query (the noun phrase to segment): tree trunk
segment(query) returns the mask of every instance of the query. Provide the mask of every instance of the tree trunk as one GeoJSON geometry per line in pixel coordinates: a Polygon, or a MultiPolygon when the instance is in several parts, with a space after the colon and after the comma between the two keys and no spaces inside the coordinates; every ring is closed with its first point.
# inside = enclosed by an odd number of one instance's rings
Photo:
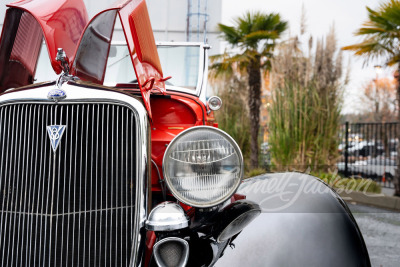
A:
{"type": "Polygon", "coordinates": [[[258,57],[250,62],[247,68],[248,76],[248,83],[249,89],[248,102],[250,119],[251,135],[251,154],[250,158],[251,162],[251,168],[258,168],[258,157],[259,153],[258,140],[259,130],[261,98],[261,80],[260,61],[258,57]]]}
{"type": "Polygon", "coordinates": [[[397,114],[398,121],[397,128],[397,136],[398,140],[397,147],[397,153],[396,166],[397,166],[393,180],[395,191],[394,195],[396,196],[400,196],[400,63],[397,64],[399,64],[398,68],[397,79],[397,90],[396,94],[397,100],[397,109],[398,107],[397,114]]]}

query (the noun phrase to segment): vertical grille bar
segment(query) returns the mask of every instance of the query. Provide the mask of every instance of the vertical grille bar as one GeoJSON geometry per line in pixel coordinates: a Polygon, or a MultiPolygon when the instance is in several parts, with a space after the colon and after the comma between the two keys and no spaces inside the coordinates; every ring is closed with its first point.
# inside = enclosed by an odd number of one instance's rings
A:
{"type": "MultiPolygon", "coordinates": [[[[50,151],[48,158],[52,158],[49,162],[49,164],[45,175],[47,179],[43,179],[48,182],[43,184],[47,187],[43,187],[42,212],[46,215],[52,215],[49,206],[49,201],[51,193],[50,189],[51,187],[52,178],[54,179],[56,177],[52,177],[53,169],[53,166],[55,158],[50,151]]],[[[48,246],[48,240],[50,229],[48,229],[49,222],[48,216],[42,216],[42,224],[44,220],[44,230],[41,226],[41,238],[43,235],[43,246],[40,254],[43,265],[47,265],[46,262],[46,251],[49,251],[48,246]]],[[[50,112],[50,126],[54,121],[53,115],[55,109],[47,107],[51,112],[47,111],[46,114],[47,116],[50,112]]],[[[50,252],[48,256],[52,253],[50,252]]]]}
{"type": "MultiPolygon", "coordinates": [[[[30,194],[32,190],[31,191],[32,185],[32,179],[30,179],[30,173],[32,170],[32,164],[34,156],[34,152],[33,145],[34,140],[30,138],[27,138],[28,140],[26,161],[25,180],[24,198],[23,203],[24,207],[22,212],[29,213],[30,194]]],[[[21,253],[19,257],[21,260],[20,265],[27,265],[27,260],[26,256],[29,246],[29,233],[28,229],[31,216],[23,216],[23,229],[21,237],[22,247],[21,253]]],[[[35,120],[29,120],[28,131],[28,136],[33,136],[34,126],[35,120]]],[[[29,105],[29,113],[28,118],[35,118],[36,113],[34,107],[31,105],[29,105]]]]}
{"type": "MultiPolygon", "coordinates": [[[[95,177],[98,177],[98,171],[99,167],[98,165],[99,159],[98,161],[99,147],[99,136],[98,134],[96,143],[95,154],[96,159],[95,161],[96,165],[95,172],[95,177]]],[[[95,223],[94,240],[93,244],[94,248],[94,255],[97,255],[97,242],[98,244],[97,235],[97,230],[98,216],[95,216],[95,223]]],[[[96,190],[95,195],[95,209],[99,209],[99,206],[100,206],[101,209],[101,205],[99,205],[98,204],[98,183],[96,178],[95,181],[95,186],[96,190]]],[[[99,134],[99,127],[100,121],[99,123],[100,113],[100,107],[101,106],[97,105],[97,116],[95,126],[96,124],[96,133],[99,134]]],[[[97,266],[101,264],[97,264],[97,257],[94,257],[94,261],[92,265],[97,266]]],[[[101,217],[101,212],[100,214],[100,219],[101,217]]],[[[93,162],[92,160],[92,164],[93,166],[93,162]]],[[[100,221],[101,223],[101,218],[100,221]]]]}
{"type": "MultiPolygon", "coordinates": [[[[113,195],[114,191],[114,161],[111,161],[111,190],[110,203],[111,207],[113,206],[114,194],[113,195]]],[[[111,127],[111,150],[113,153],[114,149],[114,139],[115,141],[114,130],[115,130],[113,124],[111,127]]],[[[116,252],[113,251],[113,245],[114,245],[112,236],[113,237],[111,232],[109,232],[109,239],[110,241],[109,246],[110,248],[109,255],[114,255],[112,254],[116,252]]],[[[111,220],[110,227],[113,228],[113,212],[110,213],[111,220]]],[[[114,117],[114,111],[115,107],[113,105],[112,107],[112,117],[114,117]]],[[[110,267],[113,266],[113,262],[111,258],[110,259],[110,267]]]]}
{"type": "MultiPolygon", "coordinates": [[[[7,147],[5,139],[3,139],[1,143],[3,144],[2,151],[2,157],[1,159],[2,161],[0,165],[2,175],[0,178],[3,182],[2,183],[2,204],[1,209],[2,207],[1,215],[2,213],[0,229],[2,235],[0,237],[1,242],[2,246],[1,255],[1,264],[3,267],[4,263],[4,258],[5,260],[4,254],[5,246],[6,248],[4,237],[5,239],[5,231],[4,222],[7,215],[6,211],[5,213],[8,193],[8,182],[6,178],[10,176],[7,175],[8,167],[7,163],[8,161],[8,147],[7,147]],[[7,159],[4,163],[3,159],[7,159]]],[[[6,128],[7,124],[9,124],[10,118],[10,116],[9,107],[6,107],[4,112],[5,113],[4,118],[4,124],[2,128],[7,130],[7,140],[9,140],[10,134],[10,128],[6,128]],[[8,116],[8,121],[7,119],[8,116]]]]}
{"type": "MultiPolygon", "coordinates": [[[[78,232],[81,232],[81,215],[82,215],[79,211],[81,210],[82,200],[82,194],[83,196],[82,189],[82,169],[83,161],[82,163],[83,151],[83,147],[84,143],[82,141],[84,137],[84,123],[85,115],[84,117],[85,111],[85,106],[82,106],[81,127],[81,132],[79,150],[79,156],[80,160],[79,165],[79,175],[78,173],[79,179],[79,201],[77,210],[78,212],[78,232]]],[[[77,263],[81,265],[81,256],[79,252],[80,250],[81,252],[81,239],[78,239],[77,246],[78,244],[77,263]]]]}
{"type": "MultiPolygon", "coordinates": [[[[68,253],[65,257],[66,262],[66,266],[72,266],[73,262],[73,252],[71,256],[69,251],[73,251],[73,246],[71,250],[70,239],[70,233],[73,233],[73,224],[71,227],[69,217],[65,217],[67,218],[67,228],[66,245],[65,249],[66,249],[68,253]],[[70,263],[70,259],[72,259],[71,261],[70,263]]],[[[71,170],[73,170],[72,166],[74,165],[72,160],[74,155],[72,148],[74,143],[72,138],[70,136],[69,138],[65,138],[69,141],[70,145],[69,149],[69,168],[65,168],[65,170],[69,169],[69,173],[72,177],[73,171],[71,170]]],[[[71,194],[71,186],[72,182],[70,181],[73,179],[68,179],[68,201],[72,199],[73,191],[71,194]]],[[[78,121],[76,117],[74,115],[76,110],[75,110],[71,108],[71,121],[73,122],[73,121],[77,122],[78,121]]],[[[74,127],[75,123],[73,123],[70,124],[71,133],[74,133],[75,128],[74,127]]],[[[68,205],[68,213],[69,215],[72,211],[71,206],[73,205],[68,205]]],[[[66,149],[65,151],[66,159],[68,158],[68,154],[66,149]]],[[[67,161],[65,161],[65,166],[67,166],[67,161]]],[[[67,175],[65,175],[65,179],[67,179],[67,175]]]]}
{"type": "MultiPolygon", "coordinates": [[[[129,203],[129,197],[128,199],[129,194],[129,190],[131,186],[132,182],[132,177],[129,177],[129,172],[127,168],[126,169],[125,174],[125,178],[128,182],[129,186],[127,187],[126,188],[125,193],[126,199],[126,203],[129,203]]],[[[126,118],[127,126],[125,130],[125,137],[127,141],[130,138],[128,129],[131,127],[131,123],[128,110],[127,112],[126,110],[126,118]]],[[[127,255],[130,255],[129,246],[129,244],[133,238],[128,235],[125,235],[125,247],[128,248],[127,252],[127,255]]],[[[128,166],[128,164],[132,164],[129,161],[128,153],[131,153],[128,151],[132,151],[132,147],[130,147],[126,146],[125,162],[125,166],[128,166]]],[[[131,212],[127,211],[126,214],[126,225],[132,224],[133,223],[129,221],[129,217],[128,214],[132,213],[132,209],[131,207],[131,212]]],[[[126,257],[126,261],[125,265],[128,266],[129,262],[128,257],[126,257]]]]}
{"type": "MultiPolygon", "coordinates": [[[[76,221],[76,217],[75,219],[77,209],[76,208],[75,201],[74,204],[72,208],[73,214],[73,219],[72,217],[73,222],[72,241],[72,265],[76,263],[75,258],[75,233],[76,221]]],[[[75,140],[75,148],[74,155],[75,153],[74,162],[74,177],[77,177],[77,172],[78,160],[77,154],[78,148],[78,137],[76,137],[75,140]]],[[[79,107],[78,105],[76,115],[77,113],[76,120],[76,127],[75,131],[78,132],[79,126],[79,122],[78,115],[80,112],[80,105],[79,107]]],[[[76,182],[77,178],[74,181],[73,191],[74,195],[74,200],[78,199],[77,198],[76,191],[76,182]]]]}
{"type": "MultiPolygon", "coordinates": [[[[3,254],[2,252],[4,249],[4,242],[2,238],[3,234],[3,228],[4,208],[5,194],[6,190],[5,189],[0,191],[1,214],[0,225],[0,253],[3,254]]],[[[7,187],[3,186],[5,185],[5,178],[3,175],[3,171],[4,167],[2,159],[4,159],[5,155],[6,146],[5,143],[5,137],[4,139],[0,139],[1,158],[0,159],[0,188],[2,189],[7,187]]],[[[5,131],[7,123],[6,119],[7,115],[7,108],[4,108],[0,110],[0,136],[4,136],[6,135],[6,131],[5,131]]],[[[3,257],[1,261],[3,265],[3,257]]]]}
{"type": "MultiPolygon", "coordinates": [[[[91,245],[92,229],[92,213],[89,213],[89,237],[87,241],[88,245],[88,266],[92,266],[91,257],[92,253],[91,252],[92,243],[91,245]]],[[[96,122],[95,115],[95,107],[94,105],[90,108],[92,109],[91,130],[91,137],[93,141],[91,142],[96,143],[94,140],[95,140],[94,129],[96,127],[95,122],[96,122]]],[[[96,156],[93,153],[93,148],[94,146],[92,144],[90,151],[90,155],[89,160],[90,158],[90,165],[93,166],[94,164],[93,158],[96,156]]],[[[90,193],[90,201],[89,206],[90,204],[90,210],[93,210],[93,205],[92,201],[93,197],[93,190],[90,190],[89,195],[90,193]]],[[[93,188],[93,171],[91,168],[90,175],[90,188],[93,188]]]]}
{"type": "MultiPolygon", "coordinates": [[[[100,192],[100,197],[101,201],[100,204],[100,208],[101,210],[105,208],[105,206],[103,202],[103,198],[105,201],[105,196],[103,196],[103,192],[107,189],[103,188],[104,184],[103,176],[104,177],[105,176],[104,171],[104,147],[105,143],[104,138],[104,132],[105,126],[104,128],[105,114],[105,108],[106,107],[102,106],[101,119],[101,129],[100,133],[101,137],[100,149],[101,153],[100,162],[100,177],[101,181],[100,192]]],[[[99,255],[101,255],[105,252],[102,249],[102,236],[100,233],[99,240],[99,255]]],[[[103,220],[103,213],[100,213],[100,222],[104,221],[103,220]]],[[[103,263],[100,258],[99,261],[99,265],[104,264],[105,267],[105,262],[103,263]]],[[[102,233],[102,223],[100,223],[100,228],[99,232],[102,233]]]]}
{"type": "MultiPolygon", "coordinates": [[[[116,166],[116,177],[119,177],[120,173],[119,170],[120,172],[119,164],[118,164],[121,160],[119,157],[119,119],[120,117],[118,115],[116,125],[116,166]]],[[[115,266],[118,266],[118,260],[119,254],[118,256],[119,244],[118,236],[116,236],[115,241],[115,255],[117,255],[117,257],[115,257],[115,266]]],[[[116,201],[116,205],[119,205],[118,200],[118,196],[120,192],[119,187],[117,179],[115,185],[116,189],[116,193],[115,195],[116,201]]],[[[116,225],[118,225],[118,213],[120,213],[119,210],[116,210],[115,221],[116,225]]],[[[117,113],[119,114],[119,107],[117,107],[117,113]]]]}
{"type": "MultiPolygon", "coordinates": [[[[88,174],[87,176],[88,166],[88,159],[89,161],[88,154],[88,150],[89,152],[88,146],[89,142],[86,142],[85,155],[85,164],[84,173],[85,173],[84,177],[84,181],[85,183],[83,189],[84,187],[84,209],[87,210],[88,201],[87,192],[87,187],[86,185],[88,181],[87,182],[88,174]]],[[[83,243],[83,266],[85,266],[86,260],[86,213],[83,214],[84,219],[83,228],[84,228],[83,243]]],[[[89,135],[89,105],[86,105],[87,110],[86,115],[86,135],[89,135]]]]}
{"type": "MultiPolygon", "coordinates": [[[[65,223],[64,224],[65,215],[63,215],[61,221],[62,222],[61,229],[61,248],[58,248],[56,256],[56,260],[59,253],[60,261],[55,260],[56,264],[60,267],[64,261],[64,256],[62,252],[64,249],[64,237],[69,235],[68,234],[68,230],[66,230],[65,223]],[[65,231],[67,231],[67,234],[65,234],[65,231]]],[[[66,183],[67,178],[66,173],[67,168],[64,168],[63,174],[62,191],[62,214],[65,214],[66,210],[65,208],[66,192],[66,183]]],[[[63,155],[61,155],[61,149],[60,151],[60,162],[62,158],[63,160],[63,165],[67,167],[67,150],[63,150],[63,155]]],[[[70,121],[69,115],[69,111],[70,107],[68,105],[66,108],[66,121],[70,121]]],[[[70,139],[66,137],[65,142],[65,147],[69,147],[70,139]]],[[[59,164],[59,169],[61,169],[61,167],[59,164]]]]}
{"type": "MultiPolygon", "coordinates": [[[[24,138],[23,152],[24,150],[27,153],[23,153],[22,158],[23,163],[22,166],[21,180],[22,182],[20,188],[19,209],[26,213],[27,197],[28,171],[29,159],[31,152],[30,146],[31,138],[24,138]]],[[[28,218],[25,216],[20,216],[18,219],[18,225],[17,229],[23,229],[18,231],[17,240],[17,254],[16,252],[17,261],[16,265],[22,265],[22,255],[27,246],[24,244],[26,237],[24,239],[25,229],[25,222],[28,218]]],[[[22,130],[30,136],[31,119],[25,125],[25,129],[22,130]]],[[[32,109],[30,105],[26,105],[26,113],[28,118],[30,118],[32,109]]]]}
{"type": "Polygon", "coordinates": [[[122,106],[111,104],[27,104],[0,105],[0,262],[2,266],[128,266],[132,256],[135,202],[136,150],[136,131],[135,116],[131,110],[122,106]],[[57,150],[53,153],[46,127],[50,125],[65,125],[66,129],[57,150]]]}
{"type": "MultiPolygon", "coordinates": [[[[9,189],[10,191],[10,200],[7,206],[12,213],[13,209],[14,197],[14,193],[15,181],[18,180],[13,178],[16,177],[16,168],[12,165],[16,165],[17,156],[18,145],[17,144],[18,134],[13,134],[13,140],[12,144],[13,148],[11,152],[11,157],[12,161],[10,163],[10,169],[13,169],[12,174],[10,178],[10,185],[11,185],[9,189]]],[[[15,114],[13,114],[13,123],[16,123],[17,127],[16,131],[14,132],[18,133],[19,131],[20,124],[19,123],[19,119],[20,109],[17,109],[17,115],[15,120],[15,114]]],[[[7,254],[9,255],[11,252],[11,259],[7,258],[6,264],[8,265],[12,260],[13,252],[13,246],[8,245],[7,254]]],[[[6,228],[8,223],[10,227],[11,225],[12,227],[12,222],[15,217],[9,215],[6,221],[6,228]]],[[[13,241],[11,238],[12,232],[10,231],[6,231],[8,232],[7,239],[7,243],[9,244],[13,241]]],[[[17,164],[18,168],[20,164],[17,164]]]]}
{"type": "MultiPolygon", "coordinates": [[[[109,137],[109,129],[107,129],[106,132],[106,209],[108,209],[109,205],[108,201],[109,197],[108,178],[109,180],[109,167],[108,169],[109,163],[109,157],[108,159],[109,151],[109,145],[110,141],[109,137]]],[[[103,253],[110,255],[111,254],[109,249],[108,248],[107,244],[112,242],[107,242],[108,238],[108,235],[106,233],[105,238],[105,245],[104,247],[108,250],[103,253]]],[[[110,109],[110,107],[107,107],[107,118],[106,116],[107,121],[107,125],[109,125],[110,109]]],[[[107,230],[109,226],[108,213],[106,213],[106,228],[107,230]]],[[[105,257],[105,262],[104,266],[107,266],[107,257],[105,257]]],[[[110,264],[111,266],[111,261],[110,264]]]]}
{"type": "MultiPolygon", "coordinates": [[[[62,201],[60,201],[60,193],[60,189],[62,189],[62,180],[66,179],[62,179],[61,172],[62,168],[61,167],[62,153],[62,149],[57,150],[58,157],[56,161],[56,170],[57,172],[55,182],[53,185],[55,193],[53,193],[52,206],[52,214],[60,214],[60,209],[62,216],[55,216],[55,227],[52,227],[51,232],[52,234],[54,229],[53,239],[55,243],[51,242],[52,247],[54,247],[54,256],[50,258],[50,262],[58,265],[57,257],[58,257],[57,252],[63,244],[58,242],[60,237],[62,239],[64,233],[62,232],[58,233],[59,228],[63,226],[63,220],[64,212],[62,212],[63,208],[62,201]]],[[[56,114],[56,124],[61,125],[65,115],[64,110],[64,106],[62,105],[55,111],[57,112],[59,109],[59,115],[56,114]]],[[[68,140],[64,140],[66,148],[68,140]]],[[[64,194],[61,195],[63,199],[64,194]]],[[[51,218],[53,224],[53,218],[51,218]]]]}
{"type": "MultiPolygon", "coordinates": [[[[44,197],[44,187],[45,181],[44,177],[46,161],[45,158],[45,151],[47,151],[47,143],[45,139],[47,137],[41,133],[41,142],[39,147],[40,149],[39,162],[40,168],[39,166],[38,187],[38,191],[36,202],[36,207],[33,207],[33,210],[36,210],[36,214],[42,213],[42,207],[41,203],[42,198],[40,197],[41,193],[44,197]],[[44,151],[43,149],[44,146],[44,151]]],[[[34,246],[34,264],[40,264],[41,246],[41,229],[39,228],[42,224],[42,217],[34,217],[35,222],[34,233],[35,233],[34,246]]],[[[38,107],[42,110],[41,112],[42,116],[40,125],[46,124],[47,117],[48,111],[45,106],[41,106],[43,107],[38,107]]],[[[40,129],[39,132],[40,134],[40,129]]]]}

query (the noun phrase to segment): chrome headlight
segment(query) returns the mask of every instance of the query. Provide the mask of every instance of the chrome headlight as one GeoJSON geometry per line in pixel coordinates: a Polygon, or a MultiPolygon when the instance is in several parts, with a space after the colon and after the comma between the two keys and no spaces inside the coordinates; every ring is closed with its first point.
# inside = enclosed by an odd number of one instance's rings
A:
{"type": "Polygon", "coordinates": [[[208,105],[211,110],[216,111],[220,109],[222,105],[222,101],[219,97],[215,96],[211,96],[213,97],[210,97],[208,101],[208,105]]]}
{"type": "Polygon", "coordinates": [[[238,188],[243,176],[243,158],[240,149],[234,140],[226,133],[214,127],[204,126],[197,126],[184,131],[174,138],[166,150],[163,160],[163,171],[166,182],[172,194],[180,201],[188,205],[195,207],[211,207],[223,202],[232,196],[238,188]]]}

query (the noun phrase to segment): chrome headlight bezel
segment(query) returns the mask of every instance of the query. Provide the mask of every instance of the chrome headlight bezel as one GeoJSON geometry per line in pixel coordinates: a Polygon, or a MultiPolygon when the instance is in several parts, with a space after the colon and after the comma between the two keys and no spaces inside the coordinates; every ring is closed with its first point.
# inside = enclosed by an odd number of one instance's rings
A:
{"type": "Polygon", "coordinates": [[[183,131],[179,134],[171,141],[166,150],[163,159],[163,171],[164,179],[170,191],[174,196],[178,200],[183,203],[193,207],[202,208],[208,208],[216,206],[224,202],[230,198],[234,195],[238,188],[243,178],[244,170],[243,156],[241,151],[239,147],[233,138],[225,132],[217,128],[209,126],[195,126],[183,131]],[[171,149],[175,147],[175,144],[179,142],[186,135],[195,131],[211,131],[219,135],[227,141],[232,146],[235,151],[238,158],[239,164],[240,169],[238,175],[239,178],[232,178],[236,180],[233,185],[230,189],[224,196],[217,199],[211,199],[206,203],[197,203],[189,199],[182,197],[180,193],[176,189],[172,183],[169,176],[169,169],[168,158],[171,153],[171,149]]]}

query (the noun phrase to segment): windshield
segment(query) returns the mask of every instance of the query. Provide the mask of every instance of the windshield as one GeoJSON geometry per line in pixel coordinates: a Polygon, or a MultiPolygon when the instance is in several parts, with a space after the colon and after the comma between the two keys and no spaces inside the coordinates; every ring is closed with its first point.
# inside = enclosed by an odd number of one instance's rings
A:
{"type": "MultiPolygon", "coordinates": [[[[181,87],[191,90],[196,91],[199,77],[200,51],[200,46],[158,46],[157,48],[161,63],[162,68],[165,76],[172,76],[172,78],[166,81],[166,86],[181,87]]],[[[136,83],[137,81],[132,65],[127,46],[121,44],[113,45],[111,47],[105,76],[104,85],[110,86],[114,86],[119,83],[136,83]]]]}
{"type": "Polygon", "coordinates": [[[105,74],[104,85],[109,86],[114,86],[118,83],[137,83],[137,79],[134,70],[127,45],[111,45],[110,51],[105,74]]]}
{"type": "MultiPolygon", "coordinates": [[[[179,88],[184,88],[189,90],[195,92],[197,87],[199,78],[201,49],[200,46],[174,46],[162,45],[157,47],[163,71],[165,76],[172,76],[172,78],[166,81],[166,85],[172,89],[179,90],[179,88]]],[[[122,83],[138,83],[129,54],[128,48],[126,44],[112,44],[110,50],[107,62],[104,80],[104,85],[109,86],[115,86],[122,83]]],[[[52,71],[48,56],[46,47],[44,46],[41,51],[36,74],[36,82],[52,80],[56,79],[57,75],[52,71]]]]}
{"type": "Polygon", "coordinates": [[[49,59],[49,56],[46,44],[42,42],[42,48],[41,48],[39,56],[35,75],[35,79],[34,82],[36,83],[57,80],[58,76],[54,71],[51,65],[51,63],[49,59]]]}
{"type": "Polygon", "coordinates": [[[161,63],[165,76],[172,76],[172,78],[166,82],[166,85],[170,85],[179,87],[183,87],[187,89],[196,90],[197,85],[198,81],[199,72],[199,68],[200,48],[197,46],[159,46],[158,51],[161,63]]]}

